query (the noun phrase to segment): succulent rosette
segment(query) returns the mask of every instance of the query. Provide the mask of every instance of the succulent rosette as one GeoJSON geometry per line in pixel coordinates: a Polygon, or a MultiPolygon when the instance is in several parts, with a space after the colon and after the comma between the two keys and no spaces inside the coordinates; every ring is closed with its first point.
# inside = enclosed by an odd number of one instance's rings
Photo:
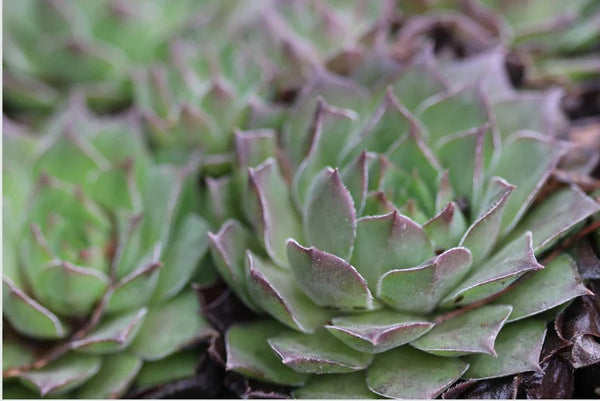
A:
{"type": "Polygon", "coordinates": [[[28,135],[8,121],[4,123],[3,204],[4,220],[3,239],[3,372],[5,397],[52,396],[86,398],[118,397],[134,383],[141,387],[193,373],[198,353],[191,346],[214,332],[200,314],[196,296],[188,285],[208,247],[207,224],[198,213],[193,177],[197,169],[197,159],[182,167],[155,163],[142,140],[137,119],[132,116],[99,119],[92,116],[81,105],[82,99],[74,98],[68,110],[58,113],[39,136],[28,135]]]}
{"type": "Polygon", "coordinates": [[[317,67],[293,105],[280,133],[267,129],[235,132],[235,168],[230,175],[207,180],[208,220],[225,222],[218,232],[209,234],[212,257],[223,279],[250,310],[269,316],[267,320],[233,326],[226,334],[227,369],[258,380],[299,387],[293,394],[299,398],[343,398],[347,397],[434,398],[457,380],[494,378],[540,369],[539,358],[547,323],[563,304],[587,292],[569,255],[550,250],[561,237],[579,228],[600,206],[576,186],[563,187],[549,195],[540,192],[570,144],[559,139],[563,129],[557,91],[523,93],[512,89],[503,70],[504,53],[501,48],[459,61],[437,61],[428,46],[386,82],[360,78],[377,76],[381,70],[342,78],[317,67]]]}

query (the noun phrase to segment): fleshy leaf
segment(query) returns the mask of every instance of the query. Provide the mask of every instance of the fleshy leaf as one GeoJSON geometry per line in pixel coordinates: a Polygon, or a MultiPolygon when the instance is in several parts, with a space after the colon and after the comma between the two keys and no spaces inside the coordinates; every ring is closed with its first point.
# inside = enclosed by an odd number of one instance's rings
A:
{"type": "Polygon", "coordinates": [[[249,167],[256,167],[265,160],[270,157],[275,157],[277,147],[275,135],[274,131],[266,129],[261,129],[252,131],[235,131],[235,151],[238,168],[249,167]]]}
{"type": "Polygon", "coordinates": [[[566,146],[540,134],[532,132],[519,132],[512,136],[504,142],[498,166],[494,174],[505,179],[516,187],[507,202],[502,220],[502,232],[510,231],[524,214],[566,150],[566,146]],[[523,174],[526,170],[527,174],[523,174]]]}
{"type": "Polygon", "coordinates": [[[100,369],[97,374],[79,388],[76,393],[76,397],[82,399],[97,398],[120,398],[134,378],[142,366],[142,362],[136,357],[127,353],[117,353],[119,354],[109,355],[104,358],[100,369]]]}
{"type": "Polygon", "coordinates": [[[368,157],[366,152],[362,152],[355,161],[354,161],[342,170],[341,175],[344,185],[352,197],[356,211],[356,215],[360,216],[364,207],[367,194],[368,182],[368,157]]]}
{"type": "Polygon", "coordinates": [[[351,347],[361,352],[374,353],[380,353],[405,344],[419,337],[429,331],[435,324],[420,316],[387,310],[382,310],[364,314],[334,318],[330,324],[325,326],[329,332],[351,347]]]}
{"type": "Polygon", "coordinates": [[[328,315],[324,309],[316,305],[297,287],[292,273],[289,269],[283,270],[247,251],[246,264],[246,272],[249,292],[254,302],[276,319],[290,327],[305,332],[312,332],[327,321],[328,315]]]}
{"type": "Polygon", "coordinates": [[[346,259],[351,255],[356,229],[356,214],[352,198],[349,192],[342,183],[337,169],[327,168],[315,178],[309,190],[303,215],[303,223],[307,241],[312,245],[322,250],[346,259]]]}
{"type": "Polygon", "coordinates": [[[2,351],[3,355],[2,360],[2,370],[5,371],[8,369],[17,368],[29,364],[35,360],[34,350],[23,343],[14,340],[14,339],[4,336],[2,343],[2,351]]]}
{"type": "Polygon", "coordinates": [[[135,385],[142,388],[155,386],[180,379],[193,376],[200,359],[195,351],[187,349],[164,358],[157,361],[145,362],[138,374],[135,381],[135,385]]]}
{"type": "Polygon", "coordinates": [[[138,334],[130,348],[131,352],[145,360],[152,361],[163,358],[188,345],[198,340],[216,334],[201,315],[198,301],[193,291],[189,290],[183,292],[176,297],[163,304],[150,307],[147,315],[138,334]]]}
{"type": "Polygon", "coordinates": [[[408,346],[404,346],[376,356],[372,364],[367,371],[367,384],[371,391],[388,398],[402,398],[425,399],[435,398],[445,389],[461,377],[468,368],[468,364],[456,358],[445,358],[432,355],[416,350],[408,346]]]}
{"type": "Polygon", "coordinates": [[[39,275],[37,288],[39,292],[38,296],[51,309],[63,315],[74,316],[80,316],[89,313],[107,288],[109,281],[108,277],[97,270],[73,265],[67,262],[57,262],[45,267],[39,275]]]}
{"type": "Polygon", "coordinates": [[[426,126],[429,133],[429,143],[435,143],[441,138],[447,135],[466,131],[474,127],[481,126],[488,121],[488,114],[480,87],[476,86],[463,88],[448,95],[444,94],[433,97],[426,102],[422,104],[425,108],[420,114],[422,123],[426,126]]]}
{"type": "Polygon", "coordinates": [[[473,353],[482,353],[495,355],[494,344],[496,338],[512,311],[512,307],[507,305],[486,305],[464,313],[438,324],[429,332],[411,343],[413,347],[432,354],[442,356],[455,356],[473,353]]]}
{"type": "Polygon", "coordinates": [[[354,350],[321,328],[313,334],[309,334],[287,331],[269,339],[268,343],[281,359],[284,364],[298,372],[319,374],[330,373],[346,373],[365,369],[372,361],[373,355],[354,350]]]}
{"type": "Polygon", "coordinates": [[[212,258],[220,275],[227,284],[244,303],[252,310],[256,311],[259,309],[252,300],[249,293],[245,280],[245,269],[244,271],[245,252],[250,241],[250,236],[240,223],[234,220],[228,220],[216,235],[209,232],[208,236],[210,241],[212,258]]]}
{"type": "Polygon", "coordinates": [[[503,180],[495,178],[490,184],[489,192],[491,191],[493,195],[488,197],[490,206],[477,219],[467,230],[460,241],[460,245],[470,249],[473,257],[473,263],[476,267],[487,257],[496,244],[500,232],[503,213],[510,195],[515,187],[503,180]]]}
{"type": "Polygon", "coordinates": [[[546,325],[544,321],[530,319],[506,325],[497,337],[495,345],[497,356],[481,354],[465,356],[464,360],[468,362],[470,367],[464,377],[469,378],[482,379],[506,376],[528,371],[541,371],[538,361],[546,331],[546,325]]]}
{"type": "Polygon", "coordinates": [[[377,293],[379,299],[398,310],[426,313],[431,312],[448,292],[461,282],[468,273],[471,266],[472,259],[470,250],[460,247],[450,249],[438,256],[416,267],[412,268],[391,270],[383,275],[378,284],[377,293]]]}
{"type": "Polygon", "coordinates": [[[458,244],[467,227],[465,218],[457,204],[453,202],[449,202],[438,214],[429,220],[423,225],[423,229],[432,242],[436,250],[444,250],[449,249],[458,244]]]}
{"type": "Polygon", "coordinates": [[[310,299],[317,304],[324,307],[330,307],[347,310],[358,309],[371,309],[373,300],[365,279],[358,273],[354,267],[339,257],[312,247],[306,249],[293,240],[289,240],[287,248],[288,259],[297,284],[310,299]]]}
{"type": "Polygon", "coordinates": [[[420,226],[411,220],[401,215],[396,210],[385,215],[364,217],[357,221],[357,232],[352,260],[352,264],[367,281],[371,289],[376,288],[379,278],[386,272],[393,269],[400,269],[418,265],[433,256],[433,248],[431,243],[420,226]]]}
{"type": "Polygon", "coordinates": [[[56,339],[65,337],[68,333],[68,329],[64,324],[57,316],[34,300],[21,290],[14,285],[9,279],[3,277],[3,317],[7,319],[16,330],[24,334],[34,338],[45,339],[56,339]]]}
{"type": "Polygon", "coordinates": [[[283,364],[266,341],[287,329],[275,321],[259,321],[247,324],[234,326],[227,331],[225,342],[227,356],[226,369],[237,372],[251,378],[278,384],[299,386],[306,381],[307,376],[290,369],[283,364]]]}
{"type": "Polygon", "coordinates": [[[287,185],[281,176],[276,163],[274,159],[269,159],[257,167],[249,170],[249,177],[252,214],[249,216],[255,225],[258,232],[262,234],[265,247],[270,257],[280,266],[287,266],[286,247],[286,242],[288,238],[302,239],[302,230],[300,220],[295,210],[287,190],[287,185]]]}
{"type": "Polygon", "coordinates": [[[466,305],[484,299],[501,291],[526,272],[544,268],[537,261],[533,252],[531,234],[529,232],[500,250],[479,266],[474,266],[469,276],[454,290],[442,300],[442,307],[452,307],[466,305]]]}
{"type": "Polygon", "coordinates": [[[377,395],[370,391],[365,382],[365,373],[361,371],[352,373],[340,374],[312,375],[307,381],[305,385],[293,391],[292,394],[295,399],[377,399],[377,395]]]}
{"type": "Polygon", "coordinates": [[[207,223],[200,216],[193,214],[188,214],[180,224],[170,245],[166,250],[164,258],[164,266],[160,269],[159,276],[159,282],[152,298],[163,300],[173,296],[178,293],[189,280],[195,271],[201,258],[205,255],[208,247],[208,240],[207,233],[209,228],[207,223]]]}
{"type": "Polygon", "coordinates": [[[530,211],[520,223],[515,228],[507,239],[509,241],[521,235],[526,231],[531,231],[533,234],[533,247],[536,253],[539,253],[551,246],[562,234],[581,221],[600,210],[600,205],[596,202],[584,194],[581,190],[576,187],[572,187],[566,189],[560,190],[550,196],[530,211]]]}
{"type": "Polygon", "coordinates": [[[94,330],[84,337],[71,343],[71,348],[78,351],[95,354],[106,354],[120,351],[129,346],[139,331],[147,312],[147,308],[145,308],[135,311],[112,316],[101,322],[94,330]]]}
{"type": "Polygon", "coordinates": [[[25,384],[34,388],[43,396],[51,394],[64,393],[86,381],[100,370],[101,362],[101,358],[97,356],[78,354],[73,353],[64,356],[40,369],[28,371],[20,374],[19,377],[25,384]]]}
{"type": "Polygon", "coordinates": [[[527,277],[509,292],[494,301],[500,304],[509,303],[513,306],[513,310],[509,318],[509,322],[525,318],[553,308],[579,296],[589,294],[588,290],[582,283],[574,262],[567,254],[561,254],[546,265],[544,269],[536,272],[527,277]]]}

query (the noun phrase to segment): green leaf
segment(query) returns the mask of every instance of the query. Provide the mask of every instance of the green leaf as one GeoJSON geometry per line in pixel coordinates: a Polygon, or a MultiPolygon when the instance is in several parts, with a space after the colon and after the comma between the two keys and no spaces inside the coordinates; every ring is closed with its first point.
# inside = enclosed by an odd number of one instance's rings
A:
{"type": "Polygon", "coordinates": [[[314,304],[295,284],[294,276],[289,269],[282,269],[265,260],[258,257],[250,252],[247,252],[246,263],[246,276],[249,292],[254,302],[273,317],[291,328],[305,332],[312,332],[326,322],[329,316],[326,310],[314,304]]]}
{"type": "Polygon", "coordinates": [[[337,169],[325,168],[314,180],[308,191],[303,217],[303,225],[307,241],[312,245],[324,251],[345,259],[349,257],[352,251],[356,228],[356,214],[352,198],[349,192],[342,183],[337,169]]]}
{"type": "Polygon", "coordinates": [[[308,376],[296,372],[283,364],[266,341],[284,331],[285,327],[274,321],[259,321],[248,324],[232,326],[227,332],[225,338],[225,344],[227,357],[226,370],[234,371],[248,377],[277,384],[298,386],[303,384],[308,376]]]}
{"type": "Polygon", "coordinates": [[[178,293],[189,280],[195,271],[208,248],[208,234],[209,227],[205,220],[199,216],[189,213],[184,219],[178,227],[170,246],[167,247],[164,258],[164,266],[160,269],[159,276],[159,281],[153,297],[154,300],[163,300],[171,297],[178,293]]]}
{"type": "Polygon", "coordinates": [[[364,208],[368,185],[368,159],[367,152],[363,151],[358,157],[357,159],[343,169],[341,173],[342,181],[352,197],[356,211],[356,215],[360,216],[364,208]]]}
{"type": "Polygon", "coordinates": [[[17,331],[34,338],[45,339],[57,339],[66,337],[68,334],[68,327],[55,315],[14,285],[8,278],[3,277],[3,315],[17,331]]]}
{"type": "Polygon", "coordinates": [[[495,246],[500,233],[502,217],[508,200],[515,187],[502,179],[494,178],[490,184],[488,190],[492,195],[486,194],[485,198],[490,206],[472,223],[463,236],[459,244],[470,249],[473,256],[473,264],[478,267],[486,258],[495,246]]]}
{"type": "Polygon", "coordinates": [[[484,125],[488,120],[488,114],[481,88],[477,86],[469,86],[462,89],[454,91],[448,94],[442,93],[434,97],[429,98],[428,101],[423,103],[420,108],[425,108],[422,112],[417,114],[429,133],[428,143],[435,143],[448,135],[466,131],[475,127],[484,125]]]}
{"type": "Polygon", "coordinates": [[[275,131],[267,129],[259,129],[251,131],[243,131],[235,130],[234,134],[235,142],[235,149],[236,161],[238,168],[251,167],[255,167],[259,165],[269,157],[276,157],[277,147],[275,131]]]}
{"type": "Polygon", "coordinates": [[[505,179],[516,187],[507,202],[502,220],[502,232],[508,232],[516,225],[545,183],[567,149],[567,146],[543,135],[533,132],[517,132],[504,142],[499,162],[494,174],[505,179]],[[522,173],[527,170],[527,174],[522,173]]]}
{"type": "Polygon", "coordinates": [[[408,346],[404,346],[376,356],[372,364],[367,371],[367,385],[374,393],[390,398],[402,398],[425,399],[436,398],[439,394],[462,376],[467,369],[469,365],[456,358],[447,358],[431,355],[414,349],[408,346]]]}
{"type": "Polygon", "coordinates": [[[246,250],[250,241],[250,234],[235,220],[227,220],[217,234],[208,233],[211,249],[212,258],[220,275],[237,296],[253,311],[258,311],[259,309],[251,298],[245,278],[245,272],[244,267],[246,250]]]}
{"type": "Polygon", "coordinates": [[[466,305],[486,298],[500,292],[526,272],[543,268],[537,261],[533,252],[531,232],[524,235],[500,250],[479,266],[474,266],[469,276],[455,289],[443,299],[441,305],[446,308],[466,305]]]}
{"type": "Polygon", "coordinates": [[[23,383],[35,389],[43,396],[54,394],[61,394],[77,387],[88,380],[98,372],[101,366],[101,357],[95,356],[72,353],[64,356],[40,369],[27,371],[20,374],[19,377],[23,383]]]}
{"type": "Polygon", "coordinates": [[[365,280],[349,263],[339,257],[313,247],[309,248],[304,248],[294,241],[290,239],[287,247],[288,259],[297,284],[300,288],[312,301],[321,306],[345,310],[360,309],[372,309],[373,299],[365,280]]]}
{"type": "Polygon", "coordinates": [[[584,194],[578,187],[572,187],[560,190],[550,196],[530,211],[511,233],[507,238],[505,243],[512,240],[527,231],[532,231],[534,240],[533,245],[534,250],[538,254],[547,249],[567,231],[578,223],[600,210],[600,205],[592,199],[584,194]]]}
{"type": "Polygon", "coordinates": [[[370,216],[359,219],[357,223],[357,231],[353,255],[351,261],[361,275],[365,277],[371,289],[376,287],[380,277],[389,270],[405,268],[418,265],[433,256],[433,249],[431,243],[420,226],[408,218],[401,215],[395,210],[388,214],[377,216],[370,216]]]}
{"type": "Polygon", "coordinates": [[[470,251],[464,247],[453,248],[430,260],[414,268],[391,270],[384,274],[378,283],[377,290],[378,299],[398,310],[421,313],[428,313],[434,310],[440,300],[452,289],[460,283],[468,273],[471,266],[472,259],[470,251]]]}
{"type": "Polygon", "coordinates": [[[314,375],[307,380],[306,384],[297,389],[293,390],[292,394],[295,399],[374,399],[378,398],[374,393],[370,391],[365,382],[365,373],[361,371],[352,373],[338,374],[314,375]]]}
{"type": "Polygon", "coordinates": [[[452,248],[456,244],[458,244],[467,227],[465,218],[457,204],[453,202],[449,202],[439,213],[429,220],[423,225],[423,229],[432,242],[436,250],[444,250],[452,248]]]}
{"type": "Polygon", "coordinates": [[[363,353],[352,349],[323,329],[321,329],[312,334],[307,334],[289,331],[284,332],[268,340],[270,346],[277,354],[285,365],[301,373],[308,373],[323,374],[352,372],[365,369],[371,362],[373,358],[373,354],[363,353]]]}
{"type": "Polygon", "coordinates": [[[164,304],[151,306],[139,332],[131,346],[130,351],[144,360],[154,361],[165,357],[201,339],[214,335],[214,331],[200,314],[199,303],[193,291],[187,290],[164,304]]]}
{"type": "Polygon", "coordinates": [[[151,387],[185,378],[192,377],[195,373],[196,368],[201,358],[198,353],[191,350],[184,350],[157,361],[145,362],[138,374],[135,381],[135,385],[142,388],[146,388],[151,387]]]}
{"type": "Polygon", "coordinates": [[[249,169],[250,194],[250,212],[249,217],[255,226],[256,230],[261,236],[268,254],[275,263],[280,266],[287,266],[286,247],[286,242],[288,238],[302,239],[302,229],[300,220],[293,206],[287,190],[287,185],[280,174],[275,159],[269,159],[257,167],[249,169]]]}
{"type": "Polygon", "coordinates": [[[127,313],[111,316],[100,322],[98,326],[83,338],[71,342],[71,348],[78,351],[94,354],[105,354],[112,353],[123,350],[129,346],[138,333],[143,322],[147,312],[147,308],[142,309],[127,313]]]}
{"type": "Polygon", "coordinates": [[[541,372],[539,358],[546,331],[546,325],[544,321],[529,319],[506,325],[497,337],[495,345],[497,356],[481,354],[465,356],[464,360],[468,362],[470,366],[464,378],[485,379],[506,376],[529,371],[541,372]]]}
{"type": "Polygon", "coordinates": [[[34,350],[27,346],[23,343],[16,341],[12,338],[8,338],[5,335],[2,341],[2,350],[3,354],[2,363],[2,370],[5,371],[9,369],[16,368],[29,364],[35,360],[34,350]]]}
{"type": "Polygon", "coordinates": [[[513,310],[509,318],[509,322],[522,319],[556,307],[576,297],[589,294],[589,290],[582,283],[574,261],[566,254],[561,254],[546,265],[544,269],[537,271],[523,279],[515,288],[498,298],[493,302],[513,305],[513,310]]]}
{"type": "Polygon", "coordinates": [[[40,300],[52,310],[62,315],[71,316],[81,316],[90,313],[94,306],[101,297],[108,287],[109,281],[108,277],[102,273],[94,269],[76,266],[66,262],[57,261],[43,268],[37,279],[38,282],[36,286],[40,300]]]}
{"type": "Polygon", "coordinates": [[[133,355],[126,353],[117,353],[119,354],[109,355],[103,358],[101,367],[97,374],[79,388],[75,394],[76,398],[84,399],[95,398],[109,398],[113,399],[121,397],[136,376],[142,365],[142,361],[133,355]]]}
{"type": "Polygon", "coordinates": [[[435,324],[420,316],[387,310],[382,310],[363,314],[334,318],[325,328],[332,334],[351,347],[359,351],[369,353],[380,353],[405,344],[421,336],[430,330],[435,324]]]}
{"type": "Polygon", "coordinates": [[[512,306],[504,305],[485,305],[464,313],[438,324],[431,330],[423,336],[412,342],[411,346],[426,352],[436,355],[450,357],[473,353],[481,353],[495,355],[494,343],[498,334],[507,320],[512,310],[512,306]]]}

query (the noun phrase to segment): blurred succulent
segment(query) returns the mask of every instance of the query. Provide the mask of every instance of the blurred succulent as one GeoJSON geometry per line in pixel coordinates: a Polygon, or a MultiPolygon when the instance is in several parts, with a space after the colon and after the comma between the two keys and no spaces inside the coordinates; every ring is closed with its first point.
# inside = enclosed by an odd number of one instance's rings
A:
{"type": "Polygon", "coordinates": [[[164,2],[160,1],[126,1],[120,0],[79,2],[67,0],[26,0],[7,3],[3,15],[4,26],[3,35],[4,52],[3,56],[5,96],[11,105],[36,110],[52,110],[66,90],[75,85],[83,86],[95,105],[104,106],[125,101],[131,96],[127,80],[130,69],[137,64],[151,62],[165,53],[166,43],[172,37],[185,31],[196,16],[200,7],[204,10],[215,5],[189,1],[164,2]]]}
{"type": "Polygon", "coordinates": [[[587,292],[569,255],[551,249],[561,237],[581,228],[584,221],[600,209],[598,204],[575,186],[561,188],[549,195],[541,191],[569,144],[558,139],[563,129],[557,91],[524,93],[513,91],[503,70],[504,52],[500,47],[476,57],[438,65],[428,46],[382,91],[365,87],[356,82],[316,68],[294,103],[279,136],[270,128],[235,132],[235,166],[231,175],[207,181],[207,219],[225,222],[219,232],[209,234],[212,257],[220,275],[250,310],[269,315],[272,319],[231,327],[226,336],[227,368],[251,378],[298,387],[293,395],[300,398],[361,397],[428,398],[437,396],[458,379],[486,379],[541,369],[538,362],[547,322],[563,304],[587,292]]]}
{"type": "Polygon", "coordinates": [[[212,334],[212,329],[200,315],[197,300],[188,283],[208,247],[208,225],[197,213],[197,197],[193,190],[197,160],[193,159],[184,167],[156,164],[144,146],[136,119],[130,116],[107,119],[95,119],[83,108],[81,99],[74,99],[69,109],[56,115],[42,136],[28,136],[5,120],[3,178],[3,316],[4,320],[3,359],[4,397],[35,397],[26,387],[43,396],[90,398],[118,397],[134,382],[140,386],[151,385],[193,373],[197,352],[181,350],[212,334]]]}

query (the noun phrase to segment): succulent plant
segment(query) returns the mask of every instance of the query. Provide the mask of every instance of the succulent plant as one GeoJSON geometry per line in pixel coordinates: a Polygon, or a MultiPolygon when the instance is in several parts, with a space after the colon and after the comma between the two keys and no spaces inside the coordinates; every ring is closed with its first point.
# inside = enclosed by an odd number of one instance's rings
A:
{"type": "Polygon", "coordinates": [[[268,128],[235,132],[235,168],[231,174],[207,182],[208,220],[225,222],[218,232],[209,234],[212,257],[223,279],[250,310],[267,315],[268,319],[232,327],[226,334],[227,368],[254,379],[300,387],[293,392],[297,398],[359,397],[434,398],[457,380],[494,378],[540,369],[538,362],[547,323],[566,302],[587,292],[568,254],[550,250],[562,236],[580,228],[586,219],[600,210],[600,206],[576,186],[565,187],[549,195],[540,192],[569,145],[559,139],[562,129],[557,91],[524,93],[512,89],[503,69],[504,51],[500,48],[465,60],[437,62],[428,46],[381,90],[316,68],[292,107],[280,134],[268,128]]]}
{"type": "Polygon", "coordinates": [[[84,107],[81,98],[73,98],[69,108],[55,116],[44,132],[36,136],[26,134],[5,120],[3,178],[4,243],[3,248],[3,372],[5,397],[35,397],[27,388],[42,396],[89,398],[118,397],[134,382],[142,386],[193,374],[197,353],[194,349],[181,350],[214,333],[200,314],[198,302],[188,283],[208,248],[207,224],[198,213],[197,196],[193,190],[197,158],[182,167],[155,163],[144,144],[137,119],[132,116],[99,119],[91,116],[84,107]]]}
{"type": "Polygon", "coordinates": [[[203,5],[193,1],[162,2],[158,1],[130,1],[114,0],[99,2],[76,2],[68,0],[27,0],[7,3],[4,12],[4,51],[3,63],[5,70],[4,88],[7,100],[13,105],[31,110],[53,110],[65,91],[74,86],[83,87],[94,105],[101,107],[123,103],[130,94],[128,74],[134,66],[161,58],[165,51],[167,41],[173,36],[183,34],[197,16],[200,8],[204,11],[214,8],[214,4],[203,5]]]}

